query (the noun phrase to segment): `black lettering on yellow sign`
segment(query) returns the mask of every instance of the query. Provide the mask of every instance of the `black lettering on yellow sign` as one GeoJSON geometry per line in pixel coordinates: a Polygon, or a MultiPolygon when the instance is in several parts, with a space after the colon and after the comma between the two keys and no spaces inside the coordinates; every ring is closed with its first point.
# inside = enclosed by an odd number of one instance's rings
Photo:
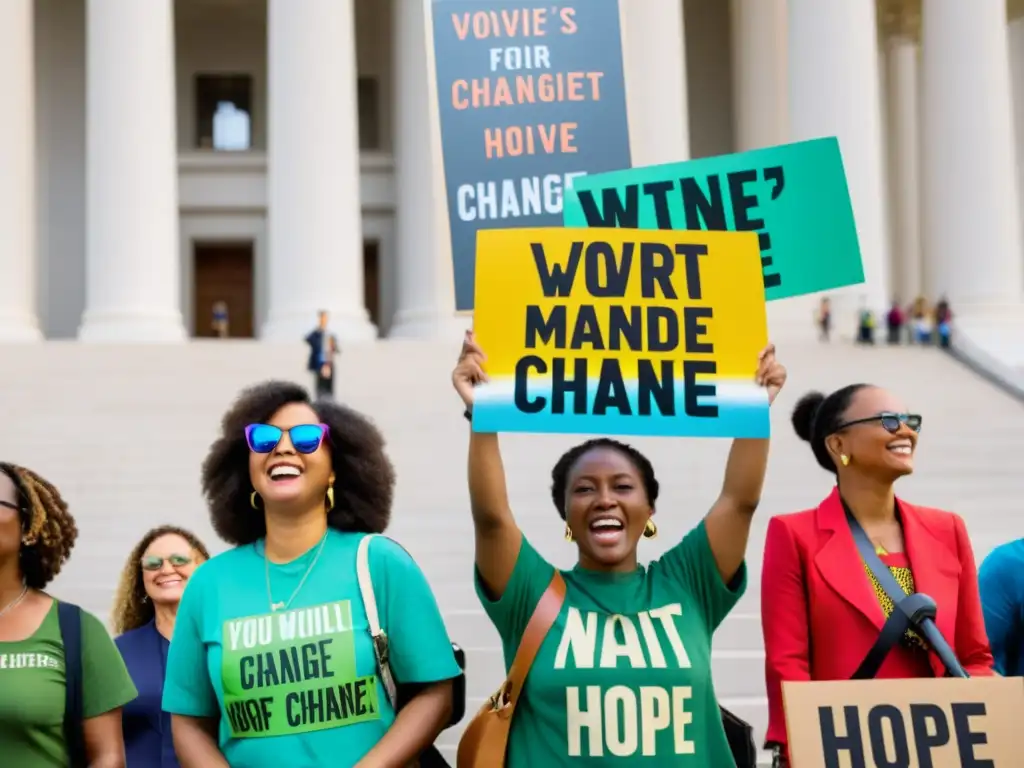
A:
{"type": "Polygon", "coordinates": [[[705,244],[679,243],[673,248],[658,242],[627,242],[618,247],[606,241],[573,242],[566,263],[551,263],[542,243],[530,244],[544,297],[565,299],[584,291],[596,301],[579,305],[570,321],[567,304],[527,305],[525,317],[525,348],[531,350],[679,353],[678,359],[637,359],[636,398],[630,398],[618,358],[610,356],[602,361],[596,380],[588,380],[585,356],[556,355],[549,364],[538,354],[528,354],[516,362],[514,380],[514,404],[520,412],[582,415],[615,412],[625,415],[677,415],[675,391],[682,384],[684,413],[689,416],[715,418],[719,407],[711,402],[716,394],[716,386],[697,379],[717,372],[715,361],[693,359],[693,355],[713,355],[714,345],[706,338],[713,313],[711,306],[667,306],[630,304],[626,301],[631,279],[638,279],[641,298],[678,301],[681,290],[691,302],[704,299],[701,283],[701,258],[709,253],[705,244]],[[550,397],[528,392],[530,376],[551,377],[550,397]]]}

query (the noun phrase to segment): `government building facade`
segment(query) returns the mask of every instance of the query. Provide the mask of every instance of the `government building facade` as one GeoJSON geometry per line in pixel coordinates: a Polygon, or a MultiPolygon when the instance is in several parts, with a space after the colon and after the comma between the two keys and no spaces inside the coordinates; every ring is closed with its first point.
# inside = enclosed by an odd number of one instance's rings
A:
{"type": "MultiPolygon", "coordinates": [[[[0,279],[6,298],[0,309],[0,340],[173,341],[212,334],[214,306],[226,304],[232,336],[296,340],[325,308],[344,342],[382,337],[428,338],[450,333],[455,321],[429,7],[423,0],[3,0],[0,4],[0,176],[0,279]]],[[[675,161],[830,135],[840,137],[868,282],[837,296],[841,307],[884,310],[892,299],[948,296],[959,321],[1003,352],[1020,328],[1024,284],[1019,157],[1024,143],[1024,24],[1003,0],[926,0],[855,0],[619,0],[633,165],[675,161]]],[[[810,325],[810,298],[772,308],[772,324],[810,325]]]]}

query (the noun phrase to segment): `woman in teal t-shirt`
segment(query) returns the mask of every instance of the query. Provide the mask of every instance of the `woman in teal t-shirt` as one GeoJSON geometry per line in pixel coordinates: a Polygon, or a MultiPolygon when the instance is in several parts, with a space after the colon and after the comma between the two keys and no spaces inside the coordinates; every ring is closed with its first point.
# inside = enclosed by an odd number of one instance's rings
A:
{"type": "Polygon", "coordinates": [[[438,608],[421,570],[401,547],[383,536],[370,541],[368,564],[381,626],[389,639],[391,672],[410,695],[397,716],[381,681],[357,577],[357,550],[366,534],[384,531],[390,515],[394,475],[379,431],[359,413],[325,400],[311,404],[303,387],[273,382],[247,390],[224,418],[222,432],[203,465],[203,485],[215,531],[236,547],[208,561],[191,576],[179,607],[167,665],[162,708],[171,714],[174,743],[182,768],[296,768],[406,765],[430,745],[448,722],[452,701],[452,681],[460,672],[438,608]]]}
{"type": "MultiPolygon", "coordinates": [[[[733,764],[712,683],[711,635],[743,593],[746,583],[744,560],[752,516],[759,502],[768,456],[768,439],[735,439],[727,463],[722,493],[702,522],[661,558],[645,568],[637,563],[638,539],[657,535],[653,516],[660,486],[649,461],[635,448],[603,437],[576,446],[559,459],[552,472],[554,508],[565,521],[565,538],[578,544],[579,562],[572,570],[561,572],[567,587],[564,605],[533,662],[513,719],[506,761],[509,768],[548,766],[690,766],[694,768],[723,768],[733,764]]],[[[497,435],[471,432],[469,448],[469,489],[476,536],[476,578],[479,597],[501,637],[507,667],[512,662],[528,622],[555,572],[520,532],[510,509],[497,435]]],[[[483,353],[468,332],[452,379],[471,416],[475,385],[486,380],[483,353]]],[[[759,356],[757,378],[773,402],[787,376],[771,345],[759,356]]]]}

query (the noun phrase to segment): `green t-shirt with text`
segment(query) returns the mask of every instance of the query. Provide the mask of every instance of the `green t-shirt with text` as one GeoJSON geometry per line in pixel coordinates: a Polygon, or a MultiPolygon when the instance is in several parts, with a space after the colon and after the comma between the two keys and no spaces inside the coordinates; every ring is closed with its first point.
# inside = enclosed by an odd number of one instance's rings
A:
{"type": "MultiPolygon", "coordinates": [[[[727,768],[733,765],[712,683],[711,642],[713,633],[747,587],[745,565],[730,586],[722,582],[702,522],[660,559],[630,573],[601,573],[578,568],[562,572],[567,587],[565,603],[532,665],[512,722],[507,768],[537,768],[541,766],[678,766],[694,768],[727,768]]],[[[500,601],[489,601],[477,577],[478,595],[501,636],[507,667],[511,664],[527,624],[555,569],[538,554],[524,537],[514,571],[500,601]]]]}
{"type": "MultiPolygon", "coordinates": [[[[28,639],[18,642],[0,642],[0,765],[21,768],[66,768],[68,759],[63,730],[65,706],[65,655],[58,622],[56,600],[41,625],[28,639]]],[[[86,720],[122,707],[136,697],[137,692],[113,640],[98,619],[83,611],[81,618],[83,713],[86,720]]]]}
{"type": "MultiPolygon", "coordinates": [[[[163,698],[163,710],[177,715],[220,718],[220,749],[232,768],[315,768],[328,765],[343,768],[354,766],[385,734],[396,716],[380,681],[356,572],[357,547],[364,534],[330,530],[319,558],[315,547],[290,563],[268,566],[264,559],[262,541],[232,549],[203,564],[190,578],[180,605],[169,650],[163,698]],[[286,610],[269,611],[268,578],[276,601],[296,595],[286,610]]],[[[432,683],[454,678],[460,673],[439,609],[422,571],[401,545],[380,536],[369,545],[368,558],[381,626],[388,635],[391,669],[400,683],[432,683]]]]}

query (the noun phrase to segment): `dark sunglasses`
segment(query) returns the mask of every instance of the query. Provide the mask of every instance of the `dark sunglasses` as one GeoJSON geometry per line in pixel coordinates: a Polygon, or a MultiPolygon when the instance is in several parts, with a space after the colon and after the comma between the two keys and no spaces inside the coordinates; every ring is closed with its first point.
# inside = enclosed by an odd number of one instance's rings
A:
{"type": "Polygon", "coordinates": [[[0,507],[6,508],[20,513],[21,509],[17,504],[5,501],[0,501],[0,507]]]}
{"type": "Polygon", "coordinates": [[[297,452],[304,454],[312,454],[318,450],[329,430],[328,426],[324,424],[315,424],[297,425],[287,430],[264,424],[254,424],[246,427],[245,434],[247,443],[252,453],[265,454],[272,452],[278,445],[286,430],[289,436],[290,442],[297,452]]]}
{"type": "Polygon", "coordinates": [[[192,557],[178,554],[172,554],[166,558],[154,555],[143,557],[141,561],[141,566],[143,570],[150,571],[156,571],[162,568],[165,561],[169,562],[173,566],[184,566],[192,563],[192,557]]]}
{"type": "Polygon", "coordinates": [[[873,416],[849,421],[841,424],[836,428],[837,432],[847,427],[859,424],[879,422],[884,429],[890,433],[897,433],[900,429],[901,424],[905,424],[910,429],[915,432],[920,432],[922,424],[922,416],[918,414],[900,414],[888,412],[884,412],[873,416]]]}

